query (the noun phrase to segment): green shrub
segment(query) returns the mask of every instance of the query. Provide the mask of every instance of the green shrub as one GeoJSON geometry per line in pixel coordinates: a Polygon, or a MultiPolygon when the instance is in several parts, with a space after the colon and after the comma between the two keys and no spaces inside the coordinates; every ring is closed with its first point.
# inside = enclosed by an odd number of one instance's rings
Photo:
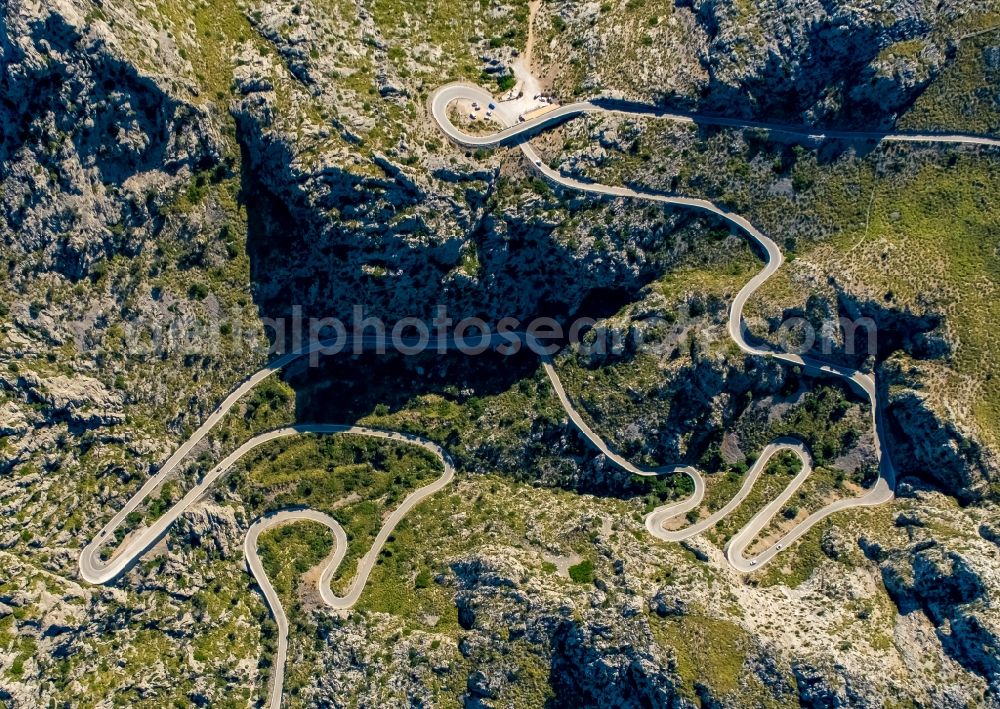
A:
{"type": "Polygon", "coordinates": [[[585,559],[578,564],[571,566],[568,570],[570,577],[574,582],[582,584],[592,583],[594,579],[594,570],[593,563],[589,560],[585,559]]]}

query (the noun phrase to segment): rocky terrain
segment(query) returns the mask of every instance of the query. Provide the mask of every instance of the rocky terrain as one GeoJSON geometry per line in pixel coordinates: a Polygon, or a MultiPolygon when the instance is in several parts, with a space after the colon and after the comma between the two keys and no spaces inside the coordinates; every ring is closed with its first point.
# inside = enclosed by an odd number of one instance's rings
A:
{"type": "MultiPolygon", "coordinates": [[[[78,581],[78,550],[232,387],[264,362],[280,333],[267,322],[294,314],[345,317],[358,302],[382,318],[432,317],[438,304],[459,317],[591,316],[640,336],[647,347],[607,357],[568,352],[556,359],[567,388],[600,433],[631,458],[651,465],[684,460],[707,469],[712,500],[722,499],[771,436],[794,434],[806,439],[822,471],[795,511],[853,493],[871,472],[872,446],[860,400],[827,382],[731,350],[724,330],[729,301],[760,263],[744,242],[709,219],[620,200],[596,200],[550,188],[511,150],[468,152],[446,145],[427,115],[428,93],[447,80],[472,80],[505,91],[534,17],[535,73],[561,99],[607,93],[684,108],[821,125],[890,127],[899,118],[954,130],[992,126],[997,12],[988,2],[798,3],[541,3],[533,16],[524,2],[430,2],[420,7],[362,0],[143,2],[12,0],[0,12],[0,594],[0,703],[13,706],[135,704],[257,705],[265,698],[275,631],[239,555],[245,528],[272,498],[246,488],[248,478],[287,492],[287,480],[259,460],[197,506],[133,570],[109,588],[78,581]]],[[[537,139],[547,158],[569,173],[713,198],[787,239],[789,273],[753,305],[756,336],[772,340],[788,315],[872,317],[879,327],[879,355],[866,362],[835,342],[830,357],[876,369],[893,425],[892,456],[907,477],[891,506],[836,517],[767,570],[742,578],[720,558],[723,530],[683,547],[656,542],[642,529],[642,512],[687,491],[678,483],[633,481],[581,445],[532,358],[332,359],[263,387],[193,454],[191,465],[142,512],[156,516],[196,476],[251,434],[293,421],[354,421],[427,435],[452,451],[461,473],[455,488],[422,504],[393,536],[357,609],[341,618],[320,611],[294,560],[308,553],[287,540],[287,557],[271,559],[295,600],[287,705],[617,705],[996,706],[1000,682],[996,403],[990,383],[999,358],[976,334],[996,310],[996,153],[781,144],[751,131],[718,131],[586,118],[537,139]],[[941,234],[956,248],[931,260],[941,234]],[[938,292],[922,295],[906,283],[931,283],[938,292]]],[[[363,520],[378,519],[391,494],[364,506],[342,490],[323,502],[363,520]]],[[[355,470],[344,460],[314,462],[315,470],[355,470]]]]}
{"type": "MultiPolygon", "coordinates": [[[[549,159],[569,173],[590,179],[706,196],[750,216],[770,234],[781,234],[793,259],[747,308],[754,335],[775,345],[796,344],[804,325],[813,335],[810,348],[814,355],[875,370],[886,389],[896,465],[911,474],[926,476],[963,501],[995,496],[999,470],[994,442],[998,432],[992,411],[997,403],[989,383],[996,374],[996,361],[988,340],[973,343],[967,334],[991,306],[992,276],[968,274],[968,286],[954,287],[968,254],[981,251],[987,272],[996,273],[995,244],[980,241],[980,234],[996,231],[992,210],[979,211],[992,191],[978,177],[990,175],[995,152],[878,148],[846,144],[824,146],[815,156],[801,148],[754,131],[705,133],[663,122],[599,117],[566,127],[562,136],[549,142],[549,159]],[[955,213],[954,199],[935,199],[930,195],[967,195],[971,205],[966,214],[975,227],[956,233],[947,226],[955,213]],[[946,255],[933,252],[940,242],[949,245],[946,255]],[[922,281],[936,285],[933,289],[914,287],[922,281]],[[981,278],[985,291],[971,285],[981,278]]],[[[730,287],[724,279],[717,279],[720,288],[730,287]]]]}
{"type": "MultiPolygon", "coordinates": [[[[400,530],[359,609],[343,619],[310,609],[311,588],[301,587],[288,698],[293,705],[403,702],[519,705],[573,699],[590,703],[739,704],[748,697],[780,704],[881,706],[888,701],[915,701],[934,706],[989,703],[995,686],[997,633],[988,598],[996,591],[997,546],[978,527],[983,523],[939,494],[905,482],[896,507],[853,514],[806,542],[795,569],[779,569],[748,584],[721,566],[715,551],[705,563],[679,546],[649,545],[628,509],[587,496],[559,494],[475,477],[420,511],[400,530]],[[435,553],[420,552],[420,541],[434,539],[435,553]]],[[[18,579],[18,590],[2,590],[6,628],[18,629],[15,679],[4,681],[8,699],[30,706],[37,701],[36,672],[51,678],[44,694],[67,697],[116,689],[140,704],[167,696],[190,702],[228,700],[237,705],[262,692],[267,678],[257,670],[268,633],[261,606],[242,580],[239,559],[223,550],[240,545],[240,516],[209,505],[189,517],[165,547],[129,575],[128,589],[92,590],[40,572],[4,554],[4,569],[18,579]],[[106,665],[105,648],[117,648],[117,664],[106,665]]]]}
{"type": "Polygon", "coordinates": [[[820,125],[888,127],[912,105],[957,54],[960,39],[995,20],[996,6],[990,2],[923,2],[919,0],[856,3],[811,1],[794,3],[705,0],[681,0],[672,4],[546,2],[540,23],[552,41],[541,50],[554,88],[563,98],[604,93],[706,112],[820,125]]]}

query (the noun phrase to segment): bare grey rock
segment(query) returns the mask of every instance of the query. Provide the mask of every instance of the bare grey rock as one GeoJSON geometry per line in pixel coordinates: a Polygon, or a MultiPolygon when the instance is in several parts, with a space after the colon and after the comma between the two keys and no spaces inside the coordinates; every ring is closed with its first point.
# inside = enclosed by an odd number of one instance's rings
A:
{"type": "Polygon", "coordinates": [[[125,420],[122,412],[123,398],[121,394],[113,392],[95,378],[81,376],[69,377],[61,375],[42,379],[31,372],[22,374],[18,382],[18,387],[26,391],[30,398],[44,403],[54,416],[65,416],[75,423],[86,426],[105,426],[119,424],[125,420]]]}
{"type": "Polygon", "coordinates": [[[26,414],[18,404],[12,401],[7,401],[0,408],[0,435],[13,436],[21,435],[28,431],[29,427],[28,419],[26,414]]]}
{"type": "Polygon", "coordinates": [[[851,547],[850,540],[839,530],[835,527],[831,526],[823,530],[821,541],[821,549],[830,559],[837,560],[845,558],[851,547]]]}
{"type": "Polygon", "coordinates": [[[230,558],[241,545],[243,532],[237,519],[236,512],[233,507],[211,504],[202,504],[192,508],[180,519],[178,532],[189,539],[191,544],[205,548],[224,558],[230,558]]]}

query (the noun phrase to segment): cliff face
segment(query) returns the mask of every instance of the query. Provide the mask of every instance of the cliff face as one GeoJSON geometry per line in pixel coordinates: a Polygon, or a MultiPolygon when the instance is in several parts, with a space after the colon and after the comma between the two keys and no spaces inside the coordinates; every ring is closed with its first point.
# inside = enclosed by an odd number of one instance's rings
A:
{"type": "MultiPolygon", "coordinates": [[[[996,547],[987,530],[979,529],[979,538],[970,534],[964,544],[956,545],[952,539],[935,532],[945,526],[953,530],[957,527],[957,514],[943,516],[927,510],[897,517],[896,525],[907,530],[911,543],[900,549],[884,550],[877,546],[867,548],[867,553],[880,562],[881,574],[886,587],[902,614],[923,614],[931,622],[944,650],[955,662],[982,677],[995,692],[1000,685],[1000,626],[990,600],[999,580],[995,567],[996,547]]],[[[924,491],[912,493],[919,499],[927,500],[931,494],[924,491]]]]}
{"type": "Polygon", "coordinates": [[[712,0],[694,0],[677,4],[691,8],[705,37],[699,56],[709,81],[702,89],[702,105],[705,109],[820,124],[843,125],[888,126],[939,73],[949,48],[934,29],[968,11],[963,2],[935,3],[916,0],[853,3],[813,1],[793,4],[777,1],[750,4],[712,0]]]}
{"type": "Polygon", "coordinates": [[[900,470],[924,477],[964,502],[972,502],[995,494],[989,487],[1000,478],[993,451],[980,446],[971,432],[962,432],[943,415],[939,414],[921,393],[920,388],[906,389],[904,384],[896,383],[897,389],[889,397],[887,412],[892,423],[893,459],[900,470]]]}
{"type": "Polygon", "coordinates": [[[888,127],[915,101],[953,57],[964,18],[989,13],[989,2],[907,0],[851,2],[811,0],[803,2],[724,0],[677,0],[672,6],[648,5],[599,6],[565,2],[552,5],[545,27],[551,27],[552,45],[543,50],[556,88],[564,97],[607,91],[646,101],[661,101],[683,108],[776,121],[822,125],[888,127]],[[628,56],[626,64],[613,59],[628,56]]]}
{"type": "Polygon", "coordinates": [[[945,325],[946,317],[926,305],[915,313],[909,308],[890,307],[872,300],[860,298],[833,281],[830,295],[811,294],[803,307],[786,308],[781,315],[770,318],[769,327],[774,332],[792,318],[805,318],[817,333],[821,333],[832,318],[844,317],[850,323],[860,323],[848,343],[845,330],[837,329],[830,338],[819,338],[811,351],[817,357],[839,360],[848,366],[873,368],[879,380],[885,402],[884,411],[889,428],[893,461],[899,472],[923,477],[964,502],[970,502],[991,495],[990,484],[1000,479],[994,451],[983,445],[976,432],[955,422],[936,400],[927,385],[940,375],[935,369],[955,358],[957,346],[949,337],[945,325]]]}
{"type": "Polygon", "coordinates": [[[688,221],[680,216],[659,224],[622,201],[599,202],[555,192],[538,183],[533,191],[490,166],[464,159],[451,164],[430,157],[427,171],[412,168],[379,153],[364,167],[355,160],[303,165],[295,139],[270,120],[273,96],[255,92],[239,103],[237,119],[244,150],[244,185],[248,198],[248,243],[256,298],[264,316],[288,315],[298,305],[307,316],[349,318],[356,304],[389,323],[406,316],[432,320],[440,304],[457,321],[474,315],[494,326],[503,316],[525,321],[538,315],[565,321],[573,315],[605,316],[656,277],[676,255],[668,237],[688,221]],[[604,252],[596,254],[579,246],[588,235],[587,223],[617,222],[604,252]]]}
{"type": "Polygon", "coordinates": [[[126,58],[107,28],[89,23],[85,8],[66,3],[49,6],[33,14],[29,3],[13,2],[0,25],[0,63],[2,67],[0,117],[4,129],[0,143],[0,188],[4,197],[0,217],[0,232],[22,264],[10,274],[16,281],[50,270],[75,282],[91,273],[95,262],[115,256],[134,257],[162,229],[164,196],[186,179],[181,175],[214,169],[221,160],[220,136],[205,111],[175,98],[156,80],[143,74],[126,58]]]}
{"type": "Polygon", "coordinates": [[[656,646],[648,625],[635,607],[624,606],[613,623],[601,622],[600,615],[585,611],[582,618],[574,616],[565,600],[531,583],[517,563],[499,556],[476,555],[452,560],[459,623],[469,632],[460,648],[464,656],[480,668],[467,678],[467,701],[495,700],[510,695],[516,686],[517,667],[504,661],[497,653],[497,638],[505,626],[510,629],[508,641],[514,645],[522,643],[547,660],[554,702],[565,702],[572,698],[596,705],[637,706],[687,704],[679,695],[679,679],[663,649],[656,646]]]}

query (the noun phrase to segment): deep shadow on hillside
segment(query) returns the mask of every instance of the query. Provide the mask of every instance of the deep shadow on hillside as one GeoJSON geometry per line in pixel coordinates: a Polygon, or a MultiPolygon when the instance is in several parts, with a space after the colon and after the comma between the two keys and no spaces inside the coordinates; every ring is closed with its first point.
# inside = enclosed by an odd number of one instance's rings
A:
{"type": "Polygon", "coordinates": [[[742,3],[704,2],[700,0],[675,0],[676,7],[690,9],[704,43],[698,55],[708,78],[697,99],[665,94],[663,103],[706,113],[836,128],[888,129],[913,104],[946,62],[954,58],[955,48],[940,31],[944,12],[958,16],[964,9],[957,3],[947,10],[941,4],[920,6],[900,0],[874,4],[827,0],[812,8],[780,2],[777,6],[752,6],[748,14],[742,3]],[[926,73],[915,70],[908,52],[927,60],[926,73]]]}
{"type": "MultiPolygon", "coordinates": [[[[451,192],[449,185],[414,186],[398,179],[363,177],[329,167],[306,186],[289,175],[290,153],[281,141],[269,141],[258,132],[243,141],[243,199],[248,215],[248,241],[253,295],[262,320],[336,317],[350,329],[355,306],[363,306],[364,316],[383,319],[389,331],[400,318],[415,317],[429,325],[442,305],[454,322],[476,316],[494,328],[501,318],[510,317],[526,323],[537,317],[551,318],[565,327],[577,317],[606,318],[637,298],[641,289],[662,274],[672,260],[673,233],[661,245],[643,244],[653,256],[638,268],[624,268],[620,256],[582,257],[555,237],[556,224],[505,213],[491,201],[491,190],[449,208],[469,211],[465,234],[451,238],[438,238],[424,220],[426,201],[443,199],[429,189],[451,192]],[[478,277],[455,275],[471,244],[476,254],[478,277]],[[474,199],[482,199],[487,208],[477,215],[474,199]]],[[[522,399],[551,395],[534,353],[506,356],[490,352],[475,356],[452,353],[415,356],[343,354],[321,357],[316,367],[301,359],[284,373],[295,392],[299,422],[353,422],[372,415],[415,410],[421,397],[437,395],[445,412],[432,420],[419,420],[409,429],[431,437],[447,447],[462,470],[502,471],[524,480],[532,478],[531,466],[547,459],[572,468],[568,473],[552,472],[549,482],[606,493],[610,487],[581,472],[595,465],[593,453],[567,427],[562,416],[539,414],[535,402],[522,399]],[[520,410],[510,412],[512,425],[528,426],[495,442],[475,436],[476,418],[467,413],[486,401],[522,386],[520,410]]],[[[601,202],[563,202],[558,194],[546,194],[552,208],[600,210],[601,202]]],[[[627,491],[630,481],[623,475],[616,488],[627,491]]],[[[650,231],[634,238],[647,240],[660,238],[650,231]]],[[[405,418],[391,427],[406,429],[405,418]]],[[[607,238],[628,238],[617,233],[607,238]]]]}
{"type": "MultiPolygon", "coordinates": [[[[633,300],[641,289],[665,271],[670,255],[651,248],[652,257],[635,269],[621,262],[621,257],[610,253],[599,262],[579,255],[554,237],[555,226],[519,216],[488,212],[470,224],[463,235],[444,237],[432,233],[419,208],[427,195],[414,195],[391,179],[360,178],[348,172],[328,169],[320,179],[339,183],[321,195],[326,201],[316,208],[306,203],[311,197],[291,187],[260,179],[254,166],[244,173],[243,194],[248,213],[248,248],[254,297],[263,318],[291,317],[297,307],[304,318],[333,317],[347,321],[359,304],[366,315],[381,318],[389,325],[406,316],[432,321],[438,306],[445,306],[453,320],[476,316],[492,324],[507,316],[526,322],[536,317],[551,317],[564,324],[574,317],[606,317],[633,300]],[[474,277],[456,272],[471,251],[475,256],[478,272],[474,277]]],[[[599,202],[587,202],[585,209],[600,211],[599,202]]],[[[551,196],[552,207],[561,207],[556,196],[551,196]]],[[[244,152],[244,162],[253,165],[253,159],[244,152]]],[[[466,205],[451,205],[453,209],[469,209],[466,205]]]]}

